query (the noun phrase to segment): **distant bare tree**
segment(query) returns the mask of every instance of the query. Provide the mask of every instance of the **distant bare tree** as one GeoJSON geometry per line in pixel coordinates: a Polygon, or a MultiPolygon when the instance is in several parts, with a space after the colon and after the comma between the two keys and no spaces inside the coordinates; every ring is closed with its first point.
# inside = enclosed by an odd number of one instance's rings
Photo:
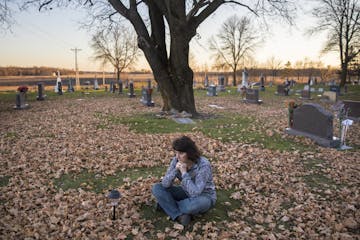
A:
{"type": "Polygon", "coordinates": [[[284,70],[283,72],[284,76],[288,78],[288,76],[289,78],[292,72],[292,66],[290,61],[287,61],[284,65],[284,70]]]}
{"type": "Polygon", "coordinates": [[[304,65],[302,61],[296,61],[295,64],[295,71],[297,75],[297,80],[300,81],[300,75],[301,75],[303,71],[304,65]]]}
{"type": "Polygon", "coordinates": [[[312,15],[318,19],[317,25],[309,32],[313,34],[323,31],[328,31],[328,37],[323,51],[326,52],[335,50],[339,51],[341,67],[341,79],[340,86],[344,86],[347,78],[349,64],[360,52],[360,2],[357,0],[317,0],[319,5],[313,9],[312,15]]]}
{"type": "Polygon", "coordinates": [[[281,68],[282,63],[281,60],[277,59],[273,56],[272,56],[267,60],[266,65],[269,66],[267,67],[271,69],[272,73],[272,80],[274,81],[275,76],[276,78],[277,73],[281,68]]]}
{"type": "Polygon", "coordinates": [[[256,33],[257,32],[254,26],[252,26],[249,18],[245,17],[240,18],[235,15],[230,17],[223,23],[221,28],[218,34],[210,39],[210,50],[214,53],[215,59],[215,63],[218,68],[226,69],[227,68],[231,69],[233,73],[233,86],[236,86],[236,72],[240,64],[240,60],[245,60],[255,48],[258,43],[259,37],[256,33]]]}
{"type": "Polygon", "coordinates": [[[319,66],[320,77],[321,81],[319,82],[323,83],[329,81],[332,76],[334,73],[334,68],[333,70],[329,64],[327,67],[319,66]]]}
{"type": "Polygon", "coordinates": [[[120,73],[124,70],[129,67],[136,62],[139,52],[137,44],[137,38],[135,33],[126,28],[119,25],[112,27],[113,28],[98,31],[92,38],[91,42],[91,46],[94,51],[94,59],[100,61],[104,64],[109,63],[116,69],[117,79],[118,83],[120,80],[120,73]]]}

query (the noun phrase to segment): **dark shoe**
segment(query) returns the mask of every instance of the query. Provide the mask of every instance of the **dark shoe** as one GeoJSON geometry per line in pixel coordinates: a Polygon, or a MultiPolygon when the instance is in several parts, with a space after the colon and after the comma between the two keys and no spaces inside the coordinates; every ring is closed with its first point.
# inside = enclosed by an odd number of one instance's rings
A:
{"type": "Polygon", "coordinates": [[[155,211],[163,211],[163,210],[159,204],[157,202],[155,205],[155,211]]]}
{"type": "Polygon", "coordinates": [[[186,226],[190,223],[191,219],[191,216],[187,214],[183,214],[183,215],[177,217],[177,219],[176,219],[181,225],[186,226]]]}

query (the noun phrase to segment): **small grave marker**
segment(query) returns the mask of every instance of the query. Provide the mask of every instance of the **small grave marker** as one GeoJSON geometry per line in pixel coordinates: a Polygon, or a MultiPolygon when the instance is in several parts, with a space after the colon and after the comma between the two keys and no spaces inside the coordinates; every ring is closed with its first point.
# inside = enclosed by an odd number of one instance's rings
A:
{"type": "Polygon", "coordinates": [[[360,120],[360,101],[358,101],[344,100],[343,102],[345,111],[349,114],[348,115],[347,117],[352,120],[359,122],[360,120]]]}
{"type": "Polygon", "coordinates": [[[44,90],[44,87],[42,83],[39,83],[37,84],[38,88],[38,93],[37,100],[41,101],[44,100],[45,100],[45,95],[43,94],[44,90]]]}
{"type": "Polygon", "coordinates": [[[134,94],[134,83],[131,81],[129,85],[129,91],[128,96],[129,98],[133,98],[137,96],[134,94]]]}
{"type": "Polygon", "coordinates": [[[29,104],[26,103],[26,92],[21,91],[16,94],[16,106],[15,104],[14,109],[19,110],[26,109],[30,107],[29,104]]]}
{"type": "Polygon", "coordinates": [[[257,89],[246,89],[246,95],[245,99],[242,100],[247,103],[252,103],[261,104],[262,102],[262,100],[259,100],[259,90],[257,89]]]}
{"type": "Polygon", "coordinates": [[[215,85],[210,85],[207,89],[207,96],[217,96],[217,92],[216,87],[215,85]]]}

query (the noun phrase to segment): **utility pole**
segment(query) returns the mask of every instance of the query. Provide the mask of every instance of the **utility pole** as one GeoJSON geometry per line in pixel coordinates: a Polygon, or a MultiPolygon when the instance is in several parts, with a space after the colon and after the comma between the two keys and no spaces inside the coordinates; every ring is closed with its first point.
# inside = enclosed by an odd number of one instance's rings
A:
{"type": "Polygon", "coordinates": [[[80,51],[81,51],[81,49],[75,48],[70,50],[75,52],[75,67],[76,75],[75,73],[76,83],[76,89],[79,90],[80,90],[80,85],[79,76],[78,67],[77,56],[77,52],[80,51]]]}

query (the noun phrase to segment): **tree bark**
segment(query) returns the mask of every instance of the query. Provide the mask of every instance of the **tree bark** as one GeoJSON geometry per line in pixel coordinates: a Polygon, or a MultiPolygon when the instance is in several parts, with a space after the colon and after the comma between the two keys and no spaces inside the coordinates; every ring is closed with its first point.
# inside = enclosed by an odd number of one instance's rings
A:
{"type": "Polygon", "coordinates": [[[167,111],[174,109],[180,112],[185,111],[194,115],[197,115],[195,104],[193,88],[193,72],[189,66],[188,57],[189,59],[189,43],[191,39],[195,34],[195,31],[191,31],[192,28],[186,23],[185,9],[182,1],[168,3],[166,10],[163,5],[159,5],[149,1],[149,13],[152,29],[151,40],[149,44],[139,43],[139,47],[143,50],[146,58],[149,63],[154,75],[155,80],[158,84],[163,101],[163,106],[162,110],[167,111]],[[167,11],[165,15],[170,26],[170,54],[167,56],[165,41],[164,21],[162,13],[167,11]]]}
{"type": "Polygon", "coordinates": [[[344,87],[345,86],[348,70],[348,63],[345,62],[341,64],[341,68],[340,81],[340,87],[344,87]]]}
{"type": "Polygon", "coordinates": [[[236,71],[238,70],[234,69],[233,72],[233,80],[232,84],[233,82],[233,86],[236,86],[236,71]]]}

